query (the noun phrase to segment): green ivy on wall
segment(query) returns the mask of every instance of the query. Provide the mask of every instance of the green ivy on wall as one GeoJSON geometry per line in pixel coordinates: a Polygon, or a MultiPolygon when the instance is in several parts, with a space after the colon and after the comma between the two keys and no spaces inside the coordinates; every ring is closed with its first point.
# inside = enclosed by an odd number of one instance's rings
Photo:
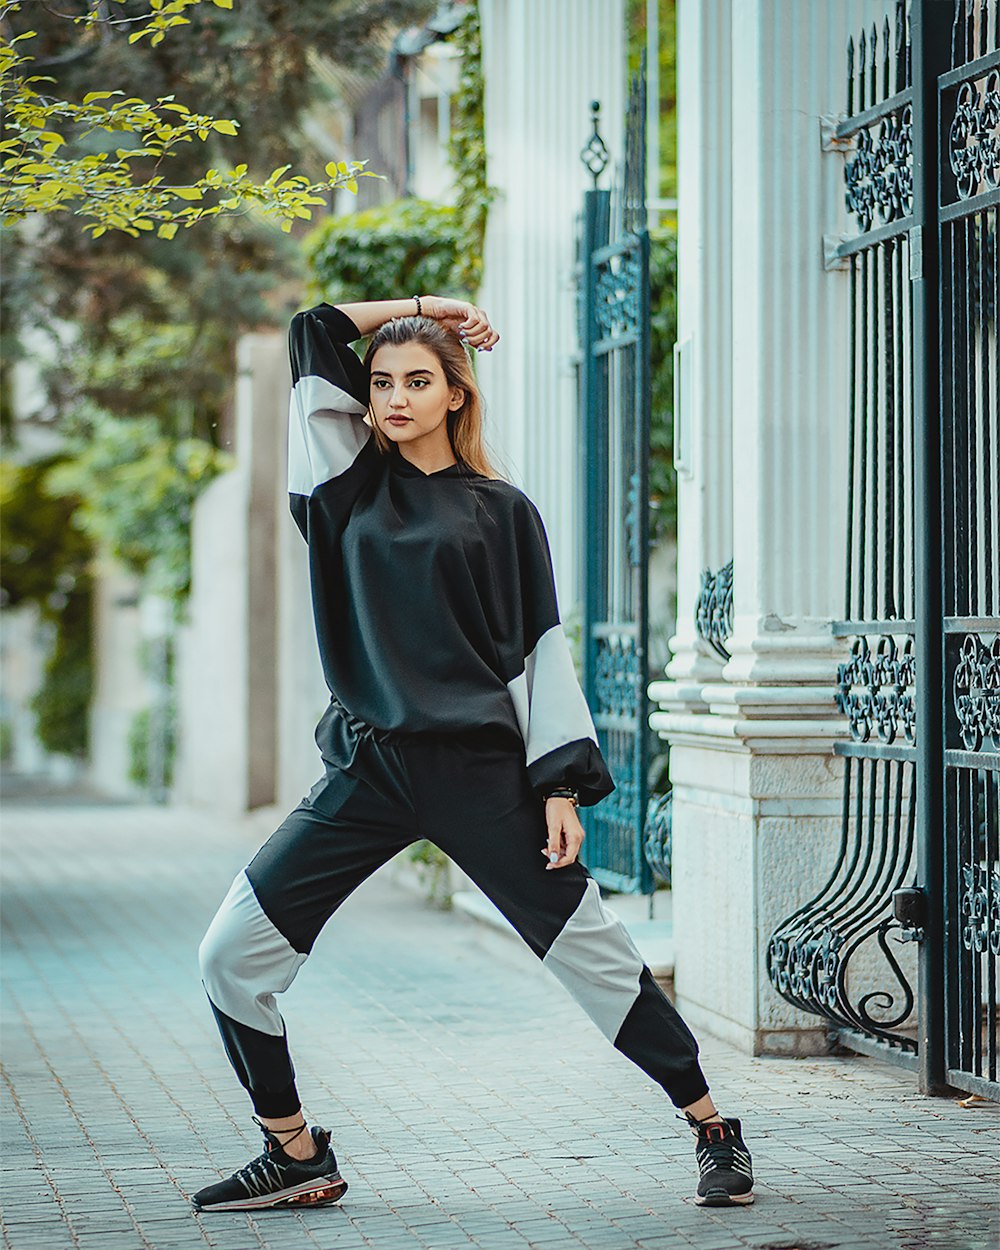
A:
{"type": "Polygon", "coordinates": [[[314,292],[331,303],[396,298],[416,292],[452,291],[457,287],[461,238],[455,209],[410,197],[360,212],[329,218],[305,238],[303,246],[312,274],[314,292]]]}
{"type": "Polygon", "coordinates": [[[677,517],[676,474],[673,463],[673,406],[674,359],[673,352],[677,327],[677,234],[673,228],[658,228],[650,232],[650,315],[651,406],[650,454],[651,539],[654,544],[676,538],[677,517]]]}
{"type": "Polygon", "coordinates": [[[452,125],[448,153],[455,176],[455,206],[459,236],[459,262],[456,276],[459,289],[474,299],[482,282],[484,245],[489,205],[498,192],[488,185],[485,135],[484,88],[480,16],[477,3],[468,5],[468,14],[455,33],[454,44],[461,58],[459,87],[452,99],[452,125]]]}

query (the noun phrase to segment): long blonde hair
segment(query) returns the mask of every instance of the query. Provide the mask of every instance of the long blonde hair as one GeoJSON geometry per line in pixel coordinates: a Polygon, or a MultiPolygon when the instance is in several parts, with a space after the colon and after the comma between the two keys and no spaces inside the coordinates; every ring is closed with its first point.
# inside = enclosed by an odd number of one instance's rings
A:
{"type": "MultiPolygon", "coordinates": [[[[487,478],[499,479],[503,476],[494,468],[485,448],[483,434],[483,405],[469,356],[457,336],[430,318],[421,316],[406,316],[386,322],[373,335],[364,357],[364,364],[370,373],[372,359],[379,348],[385,345],[400,346],[410,343],[418,343],[428,348],[440,362],[448,386],[462,389],[466,397],[462,407],[447,414],[449,438],[456,457],[462,465],[487,478]]],[[[393,446],[372,415],[372,428],[380,450],[385,454],[393,446]]]]}

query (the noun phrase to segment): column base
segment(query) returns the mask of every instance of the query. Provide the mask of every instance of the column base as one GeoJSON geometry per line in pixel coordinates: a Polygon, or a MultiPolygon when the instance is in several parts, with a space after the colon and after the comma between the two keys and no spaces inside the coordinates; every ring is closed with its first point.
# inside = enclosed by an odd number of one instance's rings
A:
{"type": "MultiPolygon", "coordinates": [[[[722,1040],[742,1052],[755,1057],[800,1058],[829,1056],[837,1052],[837,1044],[831,1037],[827,1023],[817,1020],[817,1026],[798,1029],[755,1029],[728,1018],[704,1005],[676,995],[674,1003],[685,1021],[699,1039],[706,1035],[722,1040]]],[[[707,1063],[706,1077],[712,1082],[711,1064],[707,1063]]]]}

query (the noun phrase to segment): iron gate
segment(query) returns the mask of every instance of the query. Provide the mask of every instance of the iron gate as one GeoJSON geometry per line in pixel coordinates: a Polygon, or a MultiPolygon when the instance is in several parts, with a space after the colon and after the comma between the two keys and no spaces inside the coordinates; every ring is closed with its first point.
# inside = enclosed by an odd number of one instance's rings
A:
{"type": "Polygon", "coordinates": [[[998,1099],[997,979],[1000,950],[1000,439],[997,240],[1000,205],[1000,22],[996,0],[897,0],[892,16],[847,44],[847,110],[827,127],[827,144],[845,151],[844,194],[856,235],[827,243],[827,264],[849,269],[851,320],[846,618],[834,631],[851,642],[850,659],[839,668],[837,704],[847,718],[851,739],[835,748],[846,760],[840,854],[825,888],[778,927],[770,939],[768,967],[772,983],[788,1001],[831,1020],[838,1038],[852,1049],[874,1050],[918,1069],[922,1088],[931,1093],[952,1086],[998,1099]]]}
{"type": "Polygon", "coordinates": [[[649,357],[649,243],[646,217],[645,66],[632,80],[628,104],[625,159],[613,190],[599,190],[596,182],[609,160],[598,130],[598,105],[593,105],[593,134],[581,157],[594,175],[595,188],[585,193],[579,255],[582,457],[581,469],[583,606],[582,635],[583,685],[603,753],[618,788],[596,807],[582,810],[588,867],[600,884],[624,892],[653,892],[652,874],[643,853],[649,755],[647,646],[648,638],[647,593],[649,542],[648,479],[650,404],[649,357]]]}

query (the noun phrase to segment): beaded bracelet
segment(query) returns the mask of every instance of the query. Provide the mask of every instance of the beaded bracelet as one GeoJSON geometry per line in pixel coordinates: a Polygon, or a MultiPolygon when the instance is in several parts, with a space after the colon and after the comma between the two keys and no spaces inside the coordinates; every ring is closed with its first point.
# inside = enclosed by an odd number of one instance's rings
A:
{"type": "Polygon", "coordinates": [[[417,315],[422,317],[422,310],[421,299],[418,295],[414,295],[410,297],[413,298],[416,304],[417,308],[417,315]]]}

